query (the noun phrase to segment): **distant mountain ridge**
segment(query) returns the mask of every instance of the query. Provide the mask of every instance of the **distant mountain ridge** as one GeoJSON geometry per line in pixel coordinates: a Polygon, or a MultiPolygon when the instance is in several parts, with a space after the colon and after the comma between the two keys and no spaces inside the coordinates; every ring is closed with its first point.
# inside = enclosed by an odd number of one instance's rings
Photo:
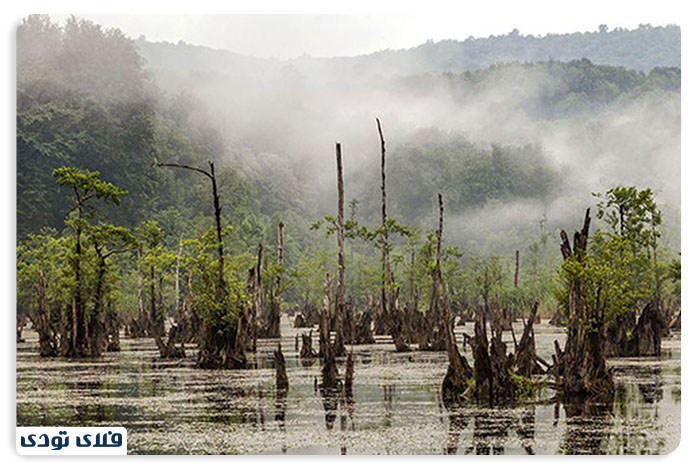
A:
{"type": "Polygon", "coordinates": [[[169,68],[186,64],[186,68],[194,70],[220,69],[229,67],[243,71],[274,71],[289,66],[303,73],[323,72],[340,76],[347,71],[369,75],[414,75],[428,73],[461,72],[485,68],[493,64],[511,62],[567,61],[585,58],[597,64],[620,66],[630,69],[646,72],[656,67],[681,67],[681,31],[678,25],[657,26],[643,25],[631,30],[619,28],[610,31],[603,25],[595,32],[559,34],[548,34],[544,36],[521,35],[516,29],[509,34],[482,38],[469,38],[463,41],[452,40],[430,41],[409,49],[378,51],[370,54],[347,57],[317,58],[305,56],[287,60],[258,58],[186,43],[149,42],[143,36],[135,41],[146,62],[146,67],[156,69],[169,68]]]}

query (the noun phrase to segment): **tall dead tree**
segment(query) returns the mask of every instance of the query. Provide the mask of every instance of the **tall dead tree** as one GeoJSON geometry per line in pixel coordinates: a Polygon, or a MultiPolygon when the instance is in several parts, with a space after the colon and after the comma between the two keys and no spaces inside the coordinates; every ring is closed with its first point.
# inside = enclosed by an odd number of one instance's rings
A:
{"type": "Polygon", "coordinates": [[[335,306],[335,315],[336,333],[334,347],[335,356],[342,356],[345,354],[344,333],[344,323],[346,312],[345,289],[344,236],[344,189],[342,160],[341,143],[336,143],[335,150],[336,156],[337,178],[337,199],[338,201],[336,222],[337,226],[338,267],[337,272],[335,306]]]}
{"type": "Polygon", "coordinates": [[[381,158],[381,227],[382,261],[381,302],[381,319],[388,321],[390,330],[397,352],[403,352],[411,350],[402,337],[401,328],[401,321],[395,306],[392,288],[392,275],[390,265],[389,243],[387,215],[386,188],[386,145],[380,121],[378,117],[376,120],[378,132],[380,140],[381,158]]]}
{"type": "Polygon", "coordinates": [[[284,258],[284,225],[281,221],[278,226],[277,239],[276,268],[276,274],[274,280],[270,307],[267,312],[267,316],[264,321],[263,334],[266,338],[280,338],[280,310],[281,300],[282,278],[282,273],[284,258]]]}
{"type": "MultiPolygon", "coordinates": [[[[197,362],[198,366],[206,368],[217,367],[238,368],[247,366],[243,348],[237,341],[237,337],[242,334],[238,327],[241,321],[237,320],[236,322],[226,325],[222,330],[203,321],[202,331],[199,344],[199,354],[197,362]]],[[[221,214],[221,205],[215,173],[214,163],[209,161],[209,170],[176,163],[156,163],[156,167],[166,167],[183,169],[202,174],[210,180],[212,193],[217,245],[217,280],[215,286],[215,300],[226,309],[230,306],[227,288],[224,276],[224,247],[222,235],[221,214]]],[[[225,316],[225,309],[221,315],[225,316]]]]}
{"type": "Polygon", "coordinates": [[[251,329],[252,339],[252,348],[255,352],[259,333],[259,321],[264,319],[266,315],[265,310],[263,287],[263,244],[259,242],[257,253],[257,259],[254,270],[254,292],[253,299],[254,303],[252,311],[252,325],[251,329]]]}
{"type": "Polygon", "coordinates": [[[218,268],[217,288],[216,295],[220,298],[224,297],[226,290],[226,285],[224,277],[224,257],[222,233],[221,218],[221,206],[215,174],[214,162],[209,161],[209,171],[195,167],[176,163],[156,163],[156,167],[168,167],[184,169],[196,172],[205,175],[211,182],[215,222],[217,244],[218,268]]]}

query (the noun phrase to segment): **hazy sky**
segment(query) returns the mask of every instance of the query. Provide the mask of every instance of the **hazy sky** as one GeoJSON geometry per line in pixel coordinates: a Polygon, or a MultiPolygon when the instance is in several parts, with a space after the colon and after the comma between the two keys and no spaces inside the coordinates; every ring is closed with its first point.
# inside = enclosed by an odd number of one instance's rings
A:
{"type": "MultiPolygon", "coordinates": [[[[578,3],[552,2],[543,5],[520,2],[506,4],[503,9],[492,6],[477,6],[475,12],[461,7],[444,14],[429,13],[402,15],[80,15],[106,27],[117,27],[133,38],[143,35],[153,41],[184,42],[262,57],[292,58],[304,54],[318,56],[357,55],[388,48],[397,49],[415,46],[429,39],[465,39],[470,36],[478,37],[505,34],[516,28],[523,34],[543,35],[549,32],[557,33],[596,30],[599,24],[607,24],[609,28],[620,27],[633,28],[642,22],[655,25],[680,24],[675,9],[666,7],[672,2],[666,1],[650,11],[638,8],[602,8],[601,13],[585,4],[575,12],[567,6],[578,3]]],[[[69,15],[51,15],[54,19],[63,22],[69,15]]]]}

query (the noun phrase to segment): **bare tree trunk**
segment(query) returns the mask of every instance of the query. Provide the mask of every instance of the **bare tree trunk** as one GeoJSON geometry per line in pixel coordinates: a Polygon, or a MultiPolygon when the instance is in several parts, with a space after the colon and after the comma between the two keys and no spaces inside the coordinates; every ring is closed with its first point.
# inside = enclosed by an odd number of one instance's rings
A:
{"type": "Polygon", "coordinates": [[[219,299],[223,299],[226,293],[226,286],[224,278],[224,254],[221,221],[221,205],[218,193],[215,172],[214,163],[209,160],[210,176],[212,184],[212,189],[216,227],[218,258],[218,291],[219,299]]]}
{"type": "MultiPolygon", "coordinates": [[[[203,329],[200,336],[200,349],[197,362],[198,366],[207,368],[216,367],[241,368],[246,366],[246,359],[243,352],[243,347],[235,340],[244,330],[239,330],[240,320],[235,323],[226,325],[223,329],[217,329],[203,322],[203,329]]],[[[217,244],[218,269],[215,296],[217,301],[223,308],[222,313],[226,313],[229,306],[228,293],[224,276],[224,245],[222,235],[221,210],[221,204],[216,180],[214,163],[209,161],[209,171],[186,165],[174,163],[163,163],[155,164],[159,167],[171,167],[185,169],[203,174],[211,180],[217,244]]],[[[256,331],[256,316],[251,325],[255,349],[256,331]]],[[[259,290],[263,281],[259,281],[259,290]]]]}
{"type": "Polygon", "coordinates": [[[281,345],[282,344],[278,343],[277,348],[274,353],[275,363],[276,391],[281,392],[287,392],[289,385],[286,369],[285,360],[282,351],[281,345]]]}
{"type": "Polygon", "coordinates": [[[280,337],[280,315],[282,281],[284,260],[284,225],[281,221],[278,226],[277,241],[277,252],[276,261],[277,271],[274,292],[273,308],[274,306],[272,322],[270,328],[270,337],[280,337]]]}
{"type": "Polygon", "coordinates": [[[382,320],[386,320],[389,324],[390,332],[394,341],[397,352],[403,352],[411,350],[401,336],[401,319],[394,303],[394,299],[392,289],[392,275],[390,267],[390,262],[387,215],[386,192],[386,144],[384,138],[380,120],[377,117],[376,121],[380,140],[381,158],[381,222],[382,264],[383,269],[382,274],[381,303],[382,320]]]}
{"type": "Polygon", "coordinates": [[[330,301],[330,278],[328,273],[325,273],[323,285],[322,305],[320,314],[319,333],[320,334],[319,339],[320,355],[324,360],[328,354],[328,348],[330,348],[330,325],[329,321],[330,301]]]}
{"type": "Polygon", "coordinates": [[[336,143],[337,187],[338,196],[337,217],[337,226],[338,262],[335,307],[336,333],[334,346],[335,356],[343,356],[345,353],[344,336],[344,324],[346,304],[345,303],[345,273],[344,250],[344,192],[343,175],[341,147],[340,143],[336,143]]]}
{"type": "Polygon", "coordinates": [[[259,243],[258,247],[256,267],[255,268],[255,285],[254,304],[252,322],[252,342],[254,352],[257,348],[257,339],[259,335],[259,321],[264,320],[266,317],[263,298],[263,245],[259,243]]]}
{"type": "Polygon", "coordinates": [[[326,272],[324,281],[323,302],[321,314],[320,337],[320,346],[322,353],[323,362],[322,369],[322,388],[334,388],[337,383],[337,370],[335,362],[335,357],[334,350],[330,342],[329,316],[330,312],[330,277],[326,272]]]}
{"type": "Polygon", "coordinates": [[[535,345],[535,339],[533,326],[536,320],[538,309],[538,301],[536,301],[533,306],[529,317],[526,323],[521,339],[516,347],[514,356],[515,360],[516,373],[525,377],[529,377],[533,374],[542,374],[544,373],[537,361],[537,357],[535,345]]]}
{"type": "Polygon", "coordinates": [[[175,310],[178,314],[180,303],[180,261],[182,253],[182,241],[180,236],[178,244],[178,249],[176,261],[175,272],[175,310]]]}

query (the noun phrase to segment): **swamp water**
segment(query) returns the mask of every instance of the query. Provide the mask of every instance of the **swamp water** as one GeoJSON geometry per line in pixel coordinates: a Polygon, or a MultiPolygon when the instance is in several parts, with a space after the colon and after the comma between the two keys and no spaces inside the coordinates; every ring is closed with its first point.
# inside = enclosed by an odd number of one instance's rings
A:
{"type": "MultiPolygon", "coordinates": [[[[534,401],[511,408],[464,407],[450,413],[441,405],[440,386],[448,365],[445,352],[415,352],[396,354],[386,337],[377,337],[378,344],[355,346],[355,377],[352,402],[323,396],[317,385],[322,370],[318,359],[311,363],[301,362],[295,349],[295,337],[304,330],[291,328],[288,318],[283,316],[281,340],[290,386],[287,397],[276,399],[273,353],[278,340],[260,340],[256,356],[248,356],[259,368],[246,370],[203,370],[195,368],[196,347],[188,348],[186,360],[162,361],[152,339],[121,339],[121,353],[108,353],[100,360],[39,359],[37,336],[31,329],[25,332],[26,343],[17,344],[17,426],[125,426],[128,431],[129,454],[284,454],[647,454],[668,453],[678,445],[680,437],[680,334],[664,339],[662,358],[611,359],[616,387],[614,403],[608,407],[554,404],[551,390],[540,389],[534,401]]],[[[555,338],[563,344],[564,330],[543,324],[535,326],[537,353],[550,362],[555,338]]],[[[463,330],[472,335],[472,324],[455,329],[460,343],[463,330]]],[[[338,359],[339,373],[344,374],[346,358],[338,359]]],[[[521,336],[522,323],[515,323],[516,336],[521,336]]]]}

